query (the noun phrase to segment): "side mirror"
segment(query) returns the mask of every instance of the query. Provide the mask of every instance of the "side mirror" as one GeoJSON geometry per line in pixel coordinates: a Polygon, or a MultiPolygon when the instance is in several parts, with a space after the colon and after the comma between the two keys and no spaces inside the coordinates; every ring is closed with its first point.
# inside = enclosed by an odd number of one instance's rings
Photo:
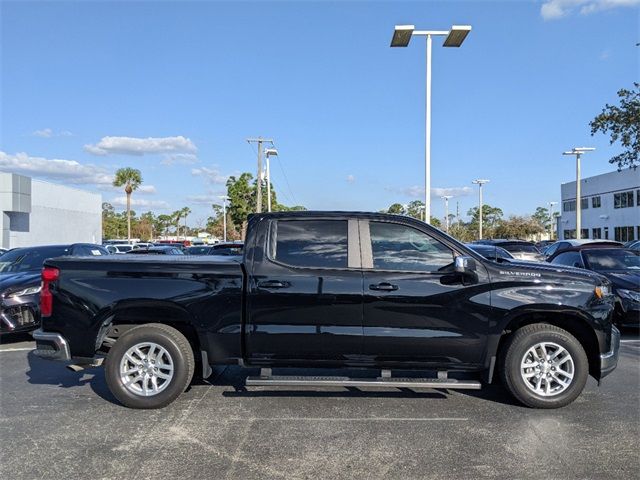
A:
{"type": "Polygon", "coordinates": [[[476,264],[475,260],[471,257],[467,256],[459,256],[455,258],[455,271],[459,273],[466,274],[474,273],[476,270],[476,264]]]}

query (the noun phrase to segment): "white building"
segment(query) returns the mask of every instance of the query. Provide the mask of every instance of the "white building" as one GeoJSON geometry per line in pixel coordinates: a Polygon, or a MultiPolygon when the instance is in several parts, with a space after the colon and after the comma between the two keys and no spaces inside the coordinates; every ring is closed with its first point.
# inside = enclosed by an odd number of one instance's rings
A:
{"type": "MultiPolygon", "coordinates": [[[[581,180],[581,238],[600,239],[608,239],[624,242],[640,238],[640,169],[631,169],[627,168],[621,171],[616,171],[587,178],[581,180]]],[[[558,239],[565,239],[576,238],[576,181],[561,184],[561,216],[558,221],[558,239]]]]}
{"type": "Polygon", "coordinates": [[[102,243],[102,195],[68,187],[50,183],[11,173],[0,172],[0,207],[2,211],[1,223],[2,233],[0,240],[0,247],[7,248],[53,244],[60,244],[81,242],[102,243]]]}

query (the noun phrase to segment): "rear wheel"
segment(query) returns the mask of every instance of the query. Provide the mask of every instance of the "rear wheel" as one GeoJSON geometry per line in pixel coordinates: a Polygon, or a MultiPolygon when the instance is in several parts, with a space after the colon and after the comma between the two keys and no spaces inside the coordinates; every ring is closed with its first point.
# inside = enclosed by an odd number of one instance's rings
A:
{"type": "Polygon", "coordinates": [[[145,324],[131,329],[122,335],[110,349],[105,362],[105,373],[107,385],[114,396],[126,407],[147,409],[161,408],[173,402],[188,386],[193,376],[194,368],[194,357],[189,342],[180,332],[173,328],[162,324],[145,324]]]}
{"type": "Polygon", "coordinates": [[[557,408],[565,406],[574,401],[581,393],[586,383],[589,369],[588,360],[584,349],[578,340],[568,332],[556,326],[544,324],[532,324],[515,331],[502,349],[500,373],[505,386],[518,400],[529,407],[540,408],[557,408]]]}

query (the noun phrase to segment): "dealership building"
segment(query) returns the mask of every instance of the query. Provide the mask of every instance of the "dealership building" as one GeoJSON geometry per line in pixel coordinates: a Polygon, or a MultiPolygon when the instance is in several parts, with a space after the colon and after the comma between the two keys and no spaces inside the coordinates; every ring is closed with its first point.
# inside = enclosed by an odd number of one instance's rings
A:
{"type": "MultiPolygon", "coordinates": [[[[640,169],[627,169],[586,178],[581,180],[581,238],[614,240],[623,242],[640,239],[640,169]]],[[[561,184],[561,215],[557,223],[559,239],[567,239],[576,238],[576,181],[561,184]]]]}
{"type": "Polygon", "coordinates": [[[102,195],[78,189],[33,179],[29,177],[11,173],[0,172],[0,198],[2,233],[0,240],[0,247],[8,249],[18,247],[82,242],[102,243],[102,195]]]}

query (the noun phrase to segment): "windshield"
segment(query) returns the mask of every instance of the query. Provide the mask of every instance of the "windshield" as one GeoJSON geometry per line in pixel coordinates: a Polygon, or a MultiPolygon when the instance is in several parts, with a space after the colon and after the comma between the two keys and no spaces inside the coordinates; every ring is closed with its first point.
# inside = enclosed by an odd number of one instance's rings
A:
{"type": "Polygon", "coordinates": [[[623,249],[607,250],[594,250],[583,252],[583,255],[591,268],[596,271],[629,270],[640,270],[640,252],[623,249]]]}
{"type": "Polygon", "coordinates": [[[186,250],[186,254],[191,255],[206,255],[208,252],[210,248],[209,246],[197,246],[195,247],[190,247],[186,250]]]}
{"type": "Polygon", "coordinates": [[[538,254],[539,252],[537,248],[534,245],[525,243],[514,243],[510,244],[508,243],[504,243],[499,245],[506,250],[513,253],[531,253],[538,254]]]}
{"type": "Polygon", "coordinates": [[[0,257],[0,273],[10,273],[32,271],[37,271],[42,269],[43,264],[46,259],[61,256],[68,255],[70,251],[69,247],[60,246],[58,247],[51,247],[30,249],[22,248],[10,251],[0,257]]]}

